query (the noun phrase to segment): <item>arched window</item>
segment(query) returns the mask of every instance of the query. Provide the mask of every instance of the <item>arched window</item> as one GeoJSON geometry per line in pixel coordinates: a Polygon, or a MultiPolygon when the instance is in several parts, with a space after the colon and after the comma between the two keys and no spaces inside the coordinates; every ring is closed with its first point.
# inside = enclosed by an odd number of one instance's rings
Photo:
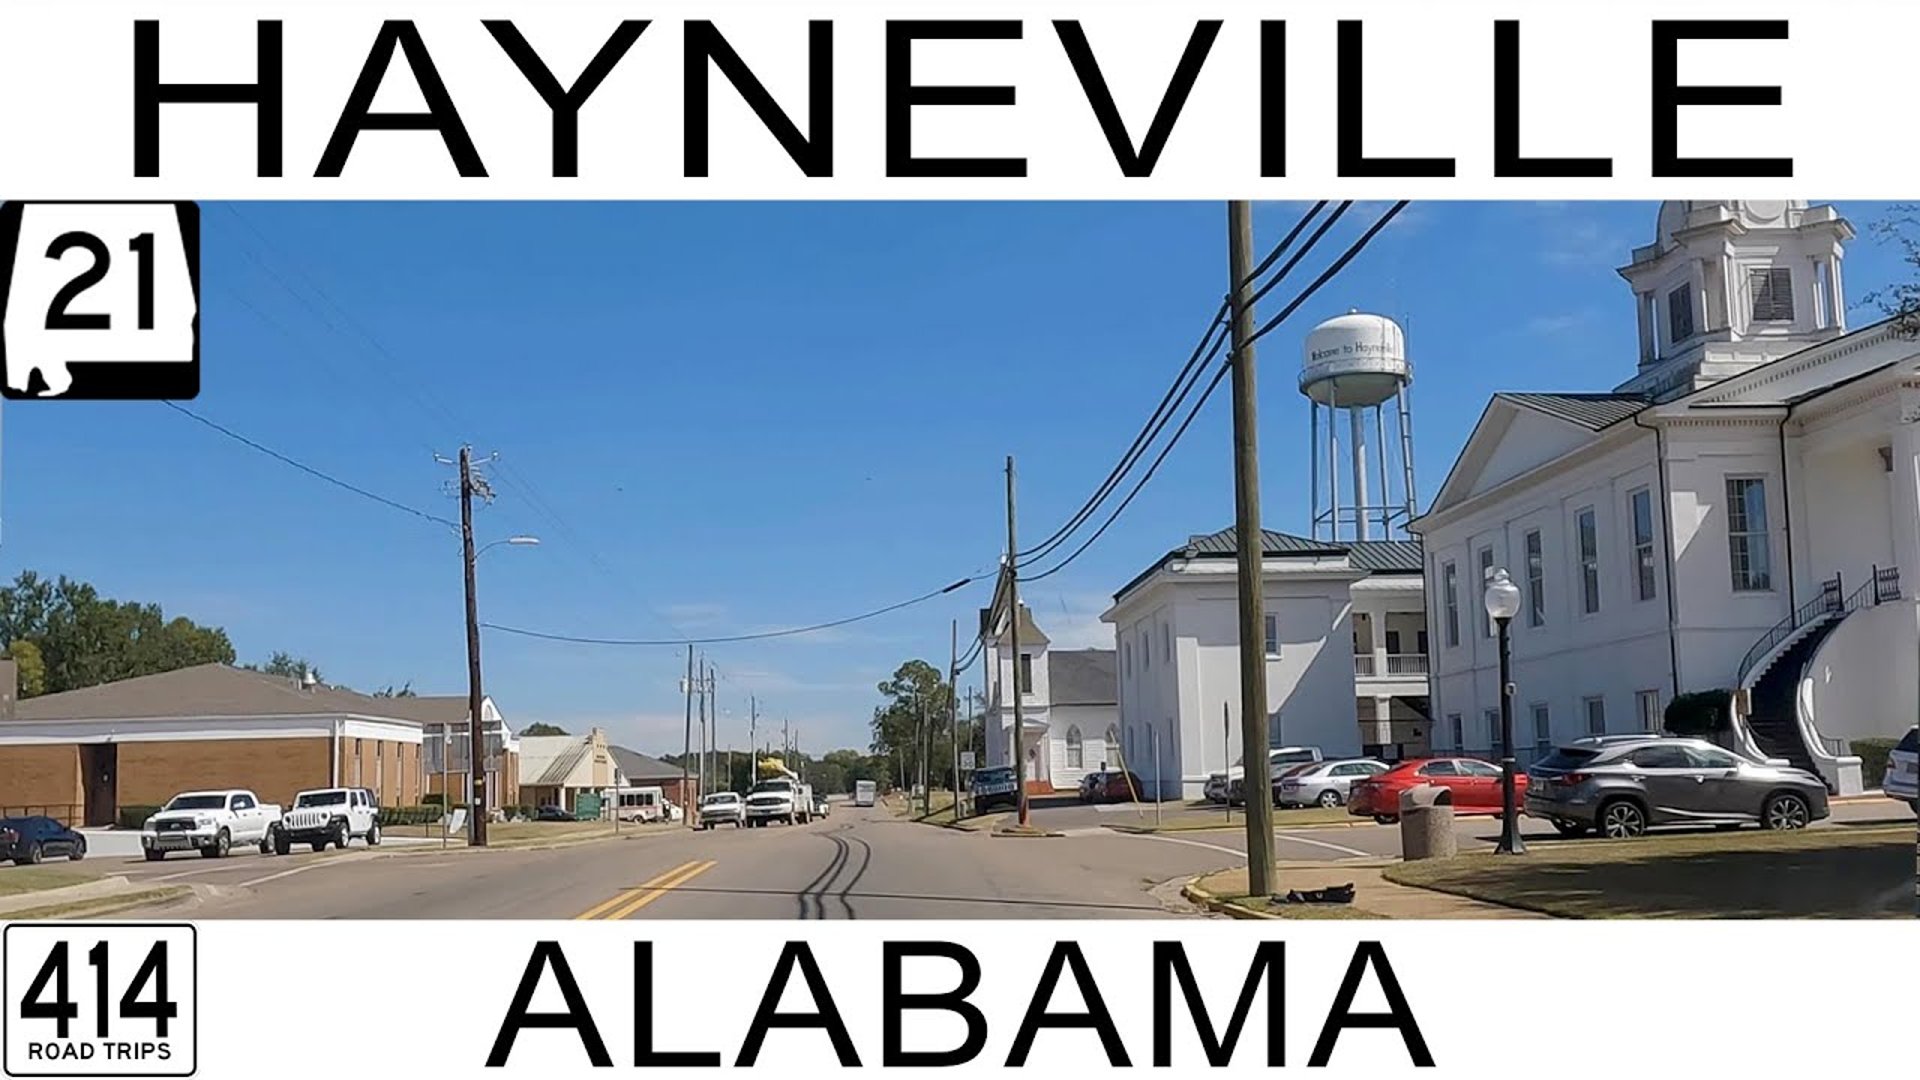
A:
{"type": "Polygon", "coordinates": [[[1076,726],[1070,726],[1066,734],[1066,766],[1071,769],[1080,769],[1084,767],[1083,738],[1080,729],[1076,726]]]}

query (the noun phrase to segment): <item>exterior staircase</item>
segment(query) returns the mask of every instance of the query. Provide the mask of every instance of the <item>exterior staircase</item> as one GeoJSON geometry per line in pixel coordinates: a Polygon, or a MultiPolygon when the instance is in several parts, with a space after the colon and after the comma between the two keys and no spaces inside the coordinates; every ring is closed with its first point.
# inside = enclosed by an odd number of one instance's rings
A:
{"type": "Polygon", "coordinates": [[[1745,721],[1755,743],[1767,758],[1784,759],[1796,767],[1817,776],[1821,775],[1803,735],[1798,711],[1799,687],[1806,666],[1827,636],[1839,625],[1839,618],[1830,616],[1821,620],[1793,639],[1790,645],[1774,654],[1772,660],[1763,668],[1750,690],[1750,712],[1745,721]]]}

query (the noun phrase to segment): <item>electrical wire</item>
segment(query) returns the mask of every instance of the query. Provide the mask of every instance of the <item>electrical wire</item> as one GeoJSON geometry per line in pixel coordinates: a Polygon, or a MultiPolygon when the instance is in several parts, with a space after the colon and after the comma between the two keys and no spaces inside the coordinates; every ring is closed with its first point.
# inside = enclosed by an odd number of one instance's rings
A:
{"type": "MultiPolygon", "coordinates": [[[[1208,328],[1152,414],[1107,478],[1071,519],[1043,541],[1017,554],[1016,560],[1034,561],[1057,549],[1097,511],[1175,415],[1201,373],[1197,368],[1216,336],[1225,330],[1230,301],[1224,299],[1208,323],[1208,328]]],[[[1329,202],[1323,199],[1305,211],[1287,235],[1271,249],[1245,281],[1235,283],[1236,290],[1254,282],[1290,248],[1296,238],[1329,202]]],[[[1346,201],[1298,254],[1253,297],[1257,299],[1278,284],[1352,203],[1346,201]]]]}
{"type": "Polygon", "coordinates": [[[334,486],[393,509],[453,529],[460,527],[457,523],[385,497],[338,478],[260,443],[172,401],[162,400],[161,404],[224,436],[291,467],[334,486]]]}
{"type": "MultiPolygon", "coordinates": [[[[1218,367],[1201,396],[1173,435],[1126,497],[1092,535],[1061,562],[1033,576],[1017,578],[1022,582],[1038,581],[1057,573],[1073,562],[1104,534],[1145,486],[1197,416],[1231,367],[1231,358],[1218,367]]],[[[1409,203],[1402,199],[1387,211],[1279,313],[1260,327],[1244,344],[1251,344],[1279,326],[1356,257],[1409,203]]]]}
{"type": "Polygon", "coordinates": [[[974,582],[976,578],[968,577],[915,597],[849,617],[811,625],[758,633],[697,638],[657,639],[630,639],[589,637],[546,632],[486,622],[479,624],[484,628],[518,636],[570,643],[612,646],[650,647],[702,645],[766,640],[817,632],[868,620],[949,594],[974,582]]]}

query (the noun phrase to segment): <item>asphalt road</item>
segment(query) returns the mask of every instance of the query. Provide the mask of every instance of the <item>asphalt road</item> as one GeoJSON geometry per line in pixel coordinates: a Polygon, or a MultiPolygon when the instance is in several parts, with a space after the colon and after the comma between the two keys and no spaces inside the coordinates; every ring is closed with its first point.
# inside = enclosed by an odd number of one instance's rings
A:
{"type": "MultiPolygon", "coordinates": [[[[221,861],[179,856],[159,863],[106,855],[89,858],[90,867],[142,882],[193,885],[193,897],[160,910],[116,915],[207,918],[342,919],[477,918],[864,919],[1146,918],[1197,915],[1178,895],[1178,884],[1189,877],[1244,862],[1244,832],[1224,829],[1145,836],[1113,832],[1103,824],[1142,821],[1130,808],[1046,807],[1034,819],[1065,836],[1026,839],[944,829],[894,818],[887,811],[840,804],[832,816],[805,826],[668,832],[547,849],[439,850],[431,845],[268,857],[246,850],[221,861]]],[[[1303,826],[1276,830],[1278,857],[1285,861],[1333,861],[1398,855],[1398,829],[1365,823],[1349,827],[1303,826]]],[[[1871,802],[1835,805],[1837,821],[1900,820],[1905,808],[1871,802]]],[[[1463,819],[1458,825],[1462,851],[1491,849],[1499,830],[1491,819],[1463,819]]],[[[1530,821],[1524,833],[1530,844],[1598,843],[1566,840],[1530,821]]]]}
{"type": "Polygon", "coordinates": [[[1177,895],[1178,881],[1237,863],[1238,853],[1218,845],[1129,836],[1094,827],[1064,838],[1022,839],[943,829],[894,819],[885,810],[841,806],[828,818],[805,826],[667,833],[543,850],[369,852],[363,849],[273,858],[242,852],[225,860],[173,859],[158,863],[100,858],[101,869],[139,880],[195,885],[195,899],[167,910],[194,918],[652,918],[721,919],[1138,918],[1194,913],[1177,895]]]}

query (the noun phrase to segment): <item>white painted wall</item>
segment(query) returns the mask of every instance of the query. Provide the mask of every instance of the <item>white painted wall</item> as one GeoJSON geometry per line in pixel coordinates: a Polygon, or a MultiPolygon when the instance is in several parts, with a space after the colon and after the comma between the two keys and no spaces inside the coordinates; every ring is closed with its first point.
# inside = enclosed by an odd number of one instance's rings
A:
{"type": "Polygon", "coordinates": [[[1920,606],[1909,600],[1858,610],[1841,622],[1815,652],[1807,671],[1806,686],[1813,724],[1822,736],[1847,741],[1867,737],[1898,738],[1920,718],[1920,606]]]}

